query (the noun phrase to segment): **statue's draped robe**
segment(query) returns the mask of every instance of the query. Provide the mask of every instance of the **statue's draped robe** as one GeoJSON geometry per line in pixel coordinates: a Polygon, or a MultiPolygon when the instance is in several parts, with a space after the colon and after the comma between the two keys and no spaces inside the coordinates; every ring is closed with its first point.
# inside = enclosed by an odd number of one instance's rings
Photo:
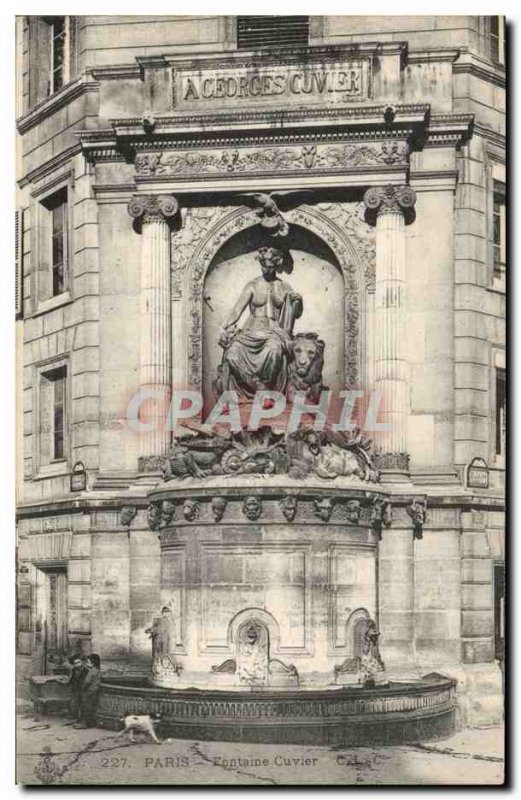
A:
{"type": "Polygon", "coordinates": [[[240,397],[252,399],[259,388],[263,388],[283,392],[286,387],[293,326],[296,318],[301,314],[301,300],[292,300],[288,292],[280,307],[277,319],[251,316],[240,331],[235,336],[223,355],[223,364],[228,372],[227,388],[236,391],[240,397]]]}

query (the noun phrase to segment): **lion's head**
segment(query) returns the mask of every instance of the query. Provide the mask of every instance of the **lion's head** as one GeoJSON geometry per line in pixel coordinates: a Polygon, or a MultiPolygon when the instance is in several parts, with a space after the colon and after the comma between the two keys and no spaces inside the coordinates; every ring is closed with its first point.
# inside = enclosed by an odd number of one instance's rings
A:
{"type": "Polygon", "coordinates": [[[290,376],[294,375],[298,376],[299,381],[308,385],[312,385],[321,384],[324,361],[324,351],[325,345],[323,340],[319,339],[316,333],[297,333],[292,344],[292,360],[290,366],[290,376]]]}

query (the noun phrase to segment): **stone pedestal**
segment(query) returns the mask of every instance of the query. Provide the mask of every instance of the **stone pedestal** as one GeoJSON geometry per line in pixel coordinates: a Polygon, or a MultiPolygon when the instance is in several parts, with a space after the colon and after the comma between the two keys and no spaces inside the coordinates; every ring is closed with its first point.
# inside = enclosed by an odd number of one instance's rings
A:
{"type": "Polygon", "coordinates": [[[128,212],[136,221],[141,234],[140,305],[140,349],[138,373],[140,390],[154,395],[140,404],[140,418],[150,424],[150,430],[140,433],[139,446],[139,456],[161,455],[167,451],[170,440],[170,432],[164,429],[170,394],[172,375],[172,337],[170,267],[170,234],[168,221],[177,213],[178,203],[172,196],[136,195],[129,204],[128,212]]]}
{"type": "MultiPolygon", "coordinates": [[[[180,670],[180,679],[175,679],[175,687],[234,687],[239,690],[250,690],[252,686],[308,688],[336,686],[336,669],[359,654],[364,627],[368,619],[377,620],[377,536],[373,529],[373,504],[380,495],[377,485],[337,482],[330,490],[318,479],[293,479],[284,475],[270,477],[270,485],[258,489],[259,476],[226,476],[166,482],[149,495],[153,509],[150,517],[161,538],[161,606],[170,608],[176,629],[168,656],[180,670]]],[[[169,686],[161,675],[154,683],[169,686]]]]}

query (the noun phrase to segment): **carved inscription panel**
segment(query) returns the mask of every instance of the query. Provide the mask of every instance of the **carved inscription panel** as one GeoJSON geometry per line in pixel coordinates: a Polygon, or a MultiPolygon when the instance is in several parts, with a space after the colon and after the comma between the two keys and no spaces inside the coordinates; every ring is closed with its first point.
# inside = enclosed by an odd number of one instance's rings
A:
{"type": "Polygon", "coordinates": [[[363,101],[370,96],[370,59],[318,62],[311,64],[244,64],[197,69],[187,68],[175,68],[173,76],[174,81],[173,104],[176,110],[197,112],[218,111],[224,108],[297,105],[343,104],[363,101]]]}

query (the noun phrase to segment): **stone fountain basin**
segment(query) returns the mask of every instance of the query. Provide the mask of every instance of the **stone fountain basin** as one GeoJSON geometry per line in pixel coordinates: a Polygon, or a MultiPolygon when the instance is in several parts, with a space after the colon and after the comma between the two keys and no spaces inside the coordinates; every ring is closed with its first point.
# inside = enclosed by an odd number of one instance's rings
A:
{"type": "Polygon", "coordinates": [[[450,736],[455,731],[456,681],[433,672],[416,682],[390,682],[371,688],[357,687],[333,687],[325,689],[248,689],[244,690],[188,689],[165,689],[151,686],[146,678],[107,678],[102,681],[98,711],[98,723],[103,727],[114,730],[122,728],[121,718],[128,714],[147,714],[160,716],[159,735],[182,739],[338,746],[393,745],[435,740],[450,736]]]}

